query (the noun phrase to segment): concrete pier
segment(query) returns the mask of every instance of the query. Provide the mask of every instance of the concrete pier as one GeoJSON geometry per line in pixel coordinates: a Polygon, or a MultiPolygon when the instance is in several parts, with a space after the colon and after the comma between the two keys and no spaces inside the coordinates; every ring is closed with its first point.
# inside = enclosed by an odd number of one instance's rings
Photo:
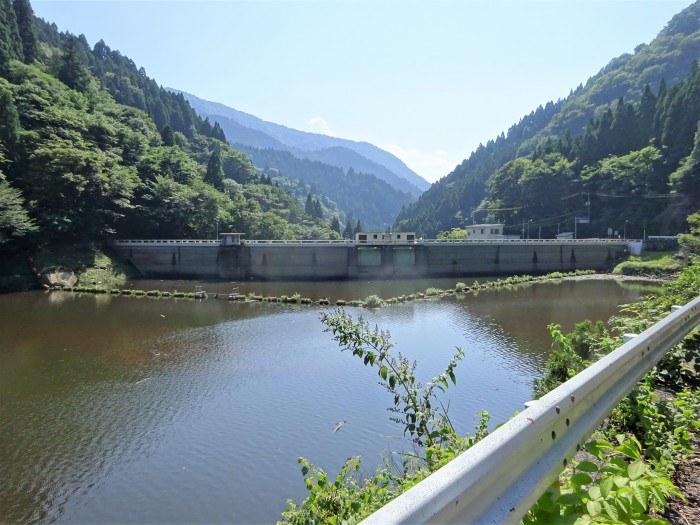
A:
{"type": "Polygon", "coordinates": [[[223,280],[323,280],[378,279],[421,277],[541,274],[557,271],[566,272],[577,270],[606,270],[628,253],[628,241],[600,239],[580,240],[491,240],[469,241],[418,241],[407,243],[358,243],[354,241],[243,241],[234,245],[224,245],[214,240],[118,240],[111,244],[117,255],[129,262],[145,277],[178,278],[184,277],[223,280]]]}

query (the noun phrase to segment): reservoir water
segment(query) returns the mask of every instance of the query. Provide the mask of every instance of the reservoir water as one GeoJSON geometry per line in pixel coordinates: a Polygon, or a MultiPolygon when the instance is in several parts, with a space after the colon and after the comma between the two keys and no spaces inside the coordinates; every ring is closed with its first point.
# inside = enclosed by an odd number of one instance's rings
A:
{"type": "MultiPolygon", "coordinates": [[[[334,475],[347,457],[362,455],[364,472],[370,473],[388,450],[402,450],[401,428],[389,420],[390,397],[378,384],[377,374],[348,353],[342,353],[320,321],[322,307],[230,302],[210,299],[202,301],[33,292],[0,296],[0,523],[272,523],[278,519],[288,497],[298,502],[306,495],[297,459],[301,455],[334,475]],[[348,421],[337,433],[332,430],[340,420],[348,421]]],[[[466,354],[457,369],[458,385],[448,391],[451,419],[461,434],[472,430],[481,409],[490,411],[493,425],[506,420],[530,398],[533,378],[541,374],[550,345],[547,324],[558,323],[569,329],[584,318],[607,320],[621,303],[636,301],[642,292],[611,280],[551,283],[436,301],[420,301],[372,310],[345,308],[354,316],[360,315],[390,333],[398,351],[418,362],[417,375],[424,382],[443,370],[458,345],[466,354]]],[[[229,292],[232,286],[267,295],[299,292],[308,297],[362,298],[373,292],[388,296],[426,289],[425,283],[307,283],[298,285],[266,284],[157,283],[152,286],[137,282],[141,289],[199,287],[229,292]]],[[[433,280],[429,286],[455,286],[433,280]]]]}

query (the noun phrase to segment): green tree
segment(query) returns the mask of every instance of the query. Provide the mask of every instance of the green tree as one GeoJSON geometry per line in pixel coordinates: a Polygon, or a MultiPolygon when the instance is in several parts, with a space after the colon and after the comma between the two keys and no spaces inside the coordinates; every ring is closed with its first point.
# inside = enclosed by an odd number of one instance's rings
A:
{"type": "Polygon", "coordinates": [[[222,156],[224,176],[237,182],[244,184],[252,180],[255,176],[255,168],[250,159],[244,154],[225,146],[222,150],[222,156]]]}
{"type": "Polygon", "coordinates": [[[220,151],[216,148],[212,153],[208,162],[206,173],[203,180],[217,189],[223,189],[223,185],[224,173],[220,151]]]}
{"type": "Polygon", "coordinates": [[[338,218],[334,215],[331,222],[331,229],[339,234],[341,234],[340,225],[338,218]]]}
{"type": "Polygon", "coordinates": [[[312,216],[317,219],[322,219],[323,217],[323,212],[321,204],[319,199],[316,199],[313,204],[313,211],[312,216]]]}
{"type": "Polygon", "coordinates": [[[4,175],[0,171],[0,245],[22,237],[37,230],[36,224],[34,223],[24,205],[24,200],[20,191],[12,187],[5,179],[4,175]]]}
{"type": "Polygon", "coordinates": [[[175,141],[174,134],[172,129],[168,124],[162,128],[160,133],[164,146],[175,146],[175,141]]]}
{"type": "Polygon", "coordinates": [[[348,220],[342,234],[344,239],[352,239],[354,236],[353,229],[350,221],[348,218],[348,220]]]}
{"type": "Polygon", "coordinates": [[[6,154],[12,151],[19,139],[20,133],[20,126],[19,115],[15,106],[9,84],[4,79],[0,78],[0,153],[4,150],[6,154]]]}
{"type": "Polygon", "coordinates": [[[30,4],[29,0],[14,0],[13,7],[16,15],[18,30],[22,42],[23,58],[25,63],[31,63],[38,58],[38,37],[33,10],[30,4]]]}
{"type": "Polygon", "coordinates": [[[687,219],[689,229],[689,233],[680,235],[679,238],[680,243],[696,256],[700,256],[700,212],[698,212],[690,215],[687,219]]]}
{"type": "Polygon", "coordinates": [[[683,160],[678,168],[670,177],[670,181],[673,191],[682,196],[683,201],[685,204],[684,208],[689,212],[696,208],[700,202],[700,121],[695,136],[693,149],[688,157],[683,160]]]}
{"type": "Polygon", "coordinates": [[[362,229],[362,225],[361,224],[360,219],[358,219],[355,227],[353,235],[359,233],[363,231],[362,229]]]}
{"type": "Polygon", "coordinates": [[[15,12],[12,5],[12,0],[0,0],[0,71],[6,70],[10,60],[23,60],[23,56],[22,43],[20,35],[15,12]]]}
{"type": "Polygon", "coordinates": [[[307,196],[304,209],[306,214],[313,217],[313,210],[314,210],[313,206],[313,202],[312,197],[310,192],[307,196]]]}
{"type": "Polygon", "coordinates": [[[88,88],[91,76],[84,59],[82,49],[76,37],[72,35],[69,35],[64,45],[62,58],[58,73],[58,78],[65,84],[76,91],[85,92],[88,88]]]}

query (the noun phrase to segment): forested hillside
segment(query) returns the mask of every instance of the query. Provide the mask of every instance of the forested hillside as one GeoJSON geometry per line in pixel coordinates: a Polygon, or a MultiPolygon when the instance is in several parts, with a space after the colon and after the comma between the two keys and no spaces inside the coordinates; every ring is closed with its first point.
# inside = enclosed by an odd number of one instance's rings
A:
{"type": "Polygon", "coordinates": [[[274,181],[278,181],[282,187],[286,187],[279,177],[283,177],[301,182],[303,186],[308,186],[308,191],[315,195],[325,196],[334,201],[343,212],[337,216],[340,220],[361,218],[366,228],[383,231],[391,225],[403,206],[407,205],[414,199],[407,193],[401,191],[372,175],[358,172],[351,168],[346,172],[341,168],[308,159],[300,159],[288,152],[270,148],[262,149],[233,143],[235,148],[247,154],[256,166],[268,170],[273,167],[278,172],[271,176],[274,181]]]}
{"type": "Polygon", "coordinates": [[[522,119],[505,134],[481,146],[452,172],[433,186],[398,216],[395,227],[429,236],[471,223],[473,213],[476,221],[506,221],[510,234],[521,234],[525,225],[536,226],[538,234],[552,236],[559,229],[574,230],[574,216],[587,216],[590,201],[591,223],[582,225],[581,234],[587,236],[605,236],[609,228],[625,231],[625,220],[634,235],[651,234],[671,234],[683,229],[686,212],[700,208],[700,204],[689,185],[692,160],[682,163],[683,158],[691,154],[697,122],[693,61],[700,57],[700,3],[696,2],[674,17],[650,44],[637,46],[634,53],[618,57],[562,101],[546,104],[522,119]],[[637,173],[626,156],[650,145],[654,150],[644,150],[643,158],[660,156],[645,168],[652,172],[637,173]],[[608,163],[616,163],[614,174],[599,163],[609,156],[608,163]],[[553,157],[545,158],[549,154],[562,155],[559,160],[553,157]],[[635,188],[620,184],[624,179],[635,188]]]}
{"type": "Polygon", "coordinates": [[[5,253],[27,252],[54,243],[95,242],[112,237],[152,238],[213,238],[216,229],[243,232],[250,238],[336,238],[327,220],[308,214],[292,195],[257,174],[249,158],[228,145],[222,128],[198,116],[182,96],[162,89],[129,59],[100,41],[91,50],[84,37],[59,32],[56,26],[35,18],[28,0],[0,0],[0,249],[5,253]]]}

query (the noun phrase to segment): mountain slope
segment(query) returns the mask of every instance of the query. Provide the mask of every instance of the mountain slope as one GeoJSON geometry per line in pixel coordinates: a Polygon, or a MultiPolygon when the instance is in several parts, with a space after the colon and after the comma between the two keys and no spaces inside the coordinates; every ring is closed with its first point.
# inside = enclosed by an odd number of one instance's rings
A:
{"type": "MultiPolygon", "coordinates": [[[[236,149],[248,155],[256,166],[263,169],[270,174],[275,182],[279,180],[274,171],[283,177],[298,181],[309,186],[308,192],[314,195],[326,196],[337,204],[344,211],[344,217],[337,217],[343,221],[360,219],[365,228],[377,231],[386,231],[402,208],[413,200],[409,194],[401,191],[372,175],[358,172],[351,168],[346,171],[339,167],[307,159],[300,159],[288,152],[279,149],[259,148],[237,144],[233,144],[236,149]]],[[[280,180],[280,185],[286,187],[285,183],[280,180]]],[[[299,197],[306,197],[306,191],[299,197]]]]}
{"type": "Polygon", "coordinates": [[[393,155],[367,142],[359,142],[318,134],[304,132],[266,121],[216,102],[207,101],[190,94],[173,89],[174,92],[181,93],[198,113],[218,122],[231,142],[261,148],[271,148],[289,152],[300,158],[307,158],[347,169],[351,167],[356,171],[373,174],[400,190],[405,191],[416,197],[430,186],[428,182],[424,180],[393,155]]]}
{"type": "Polygon", "coordinates": [[[547,138],[566,140],[567,135],[578,136],[593,118],[601,118],[609,108],[615,106],[622,95],[627,101],[639,101],[648,83],[657,92],[663,78],[669,87],[688,75],[692,61],[700,56],[700,2],[696,2],[675,16],[650,44],[637,46],[634,54],[626,54],[614,59],[597,74],[562,101],[550,103],[527,116],[501,136],[480,147],[447,176],[436,183],[398,217],[394,227],[418,232],[424,236],[430,236],[470,222],[472,211],[478,209],[487,192],[486,183],[501,166],[518,157],[529,155],[547,138]]]}

